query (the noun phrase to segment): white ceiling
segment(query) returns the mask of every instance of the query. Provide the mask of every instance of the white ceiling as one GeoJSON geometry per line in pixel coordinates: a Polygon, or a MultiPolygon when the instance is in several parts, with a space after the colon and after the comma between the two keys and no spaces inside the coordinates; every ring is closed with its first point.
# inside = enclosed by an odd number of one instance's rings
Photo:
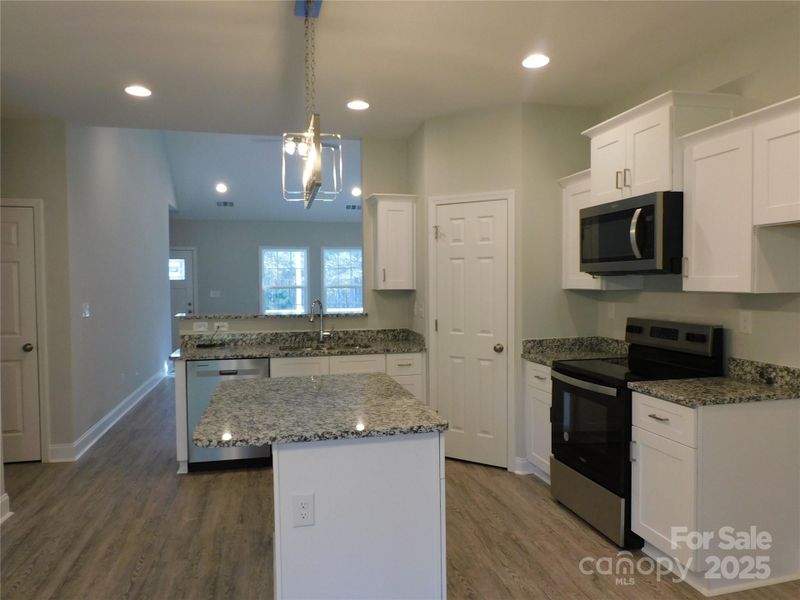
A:
{"type": "Polygon", "coordinates": [[[163,132],[165,148],[171,171],[178,210],[171,213],[173,218],[192,219],[349,222],[361,222],[361,210],[347,210],[348,205],[361,207],[361,198],[351,196],[352,187],[361,185],[360,141],[342,140],[343,193],[333,202],[316,201],[311,210],[305,210],[303,202],[286,202],[282,196],[281,167],[281,138],[245,135],[185,132],[163,132]],[[229,187],[225,194],[216,193],[215,184],[221,181],[229,187]],[[233,201],[234,207],[217,207],[217,201],[233,201]]]}
{"type": "MultiPolygon", "coordinates": [[[[407,136],[426,118],[481,107],[526,102],[578,105],[602,105],[648,83],[654,76],[726,41],[756,23],[793,8],[793,2],[654,2],[389,2],[325,0],[317,29],[317,105],[324,129],[350,138],[407,136]],[[549,53],[553,62],[541,71],[524,71],[519,61],[534,50],[549,53]],[[352,113],[343,106],[352,97],[366,98],[373,106],[366,113],[352,113]]],[[[23,2],[2,1],[2,108],[5,116],[45,114],[95,125],[271,135],[304,127],[302,92],[303,20],[293,15],[294,2],[23,2]],[[152,87],[154,96],[146,100],[127,97],[121,88],[134,81],[152,87]]]]}

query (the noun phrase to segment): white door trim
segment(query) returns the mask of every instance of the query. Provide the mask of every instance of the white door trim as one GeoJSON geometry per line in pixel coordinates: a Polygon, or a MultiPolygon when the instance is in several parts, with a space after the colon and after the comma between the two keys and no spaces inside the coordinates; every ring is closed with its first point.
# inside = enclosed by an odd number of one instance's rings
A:
{"type": "Polygon", "coordinates": [[[40,449],[42,462],[51,462],[50,453],[50,407],[47,332],[46,291],[46,277],[44,212],[44,204],[42,199],[15,199],[1,198],[0,207],[19,207],[32,208],[34,216],[34,256],[36,288],[36,317],[37,329],[38,381],[40,412],[40,449]]]}
{"type": "MultiPolygon", "coordinates": [[[[192,252],[192,261],[193,291],[193,314],[199,314],[198,276],[197,261],[198,260],[196,247],[181,246],[170,246],[169,251],[170,255],[173,250],[178,251],[192,252]]],[[[171,318],[174,318],[174,315],[170,315],[171,318]]]]}
{"type": "MultiPolygon", "coordinates": [[[[428,285],[427,292],[428,308],[427,337],[429,350],[427,354],[429,381],[429,403],[433,408],[437,408],[437,371],[431,363],[437,355],[437,338],[435,328],[435,321],[437,313],[436,290],[437,283],[436,260],[436,245],[432,225],[435,220],[436,208],[441,205],[502,200],[507,204],[507,228],[508,252],[507,275],[508,279],[506,352],[516,354],[517,347],[516,332],[516,247],[515,235],[516,211],[515,190],[501,190],[499,191],[429,197],[427,208],[427,220],[428,258],[427,262],[428,274],[428,285]]],[[[507,361],[507,469],[513,471],[516,457],[516,407],[514,402],[517,392],[517,361],[512,354],[507,361]]]]}

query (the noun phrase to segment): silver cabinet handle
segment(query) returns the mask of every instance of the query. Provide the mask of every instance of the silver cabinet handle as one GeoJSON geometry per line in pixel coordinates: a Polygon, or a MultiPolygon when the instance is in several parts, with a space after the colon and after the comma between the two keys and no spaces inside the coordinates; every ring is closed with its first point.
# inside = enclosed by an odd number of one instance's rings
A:
{"type": "Polygon", "coordinates": [[[413,363],[409,363],[397,363],[397,366],[400,367],[409,367],[413,366],[413,363]]]}
{"type": "Polygon", "coordinates": [[[637,242],[637,235],[638,223],[642,210],[641,206],[634,211],[629,230],[630,245],[636,259],[641,259],[642,255],[637,242]]]}
{"type": "Polygon", "coordinates": [[[543,376],[539,375],[534,375],[534,378],[541,381],[546,381],[547,378],[543,376]]]}
{"type": "Polygon", "coordinates": [[[629,175],[631,176],[630,179],[632,179],[632,173],[630,169],[626,167],[623,171],[623,186],[626,187],[631,187],[631,183],[629,179],[629,175]]]}
{"type": "Polygon", "coordinates": [[[648,415],[648,416],[653,419],[660,422],[669,422],[670,420],[669,418],[665,417],[661,417],[654,413],[652,413],[648,415]]]}
{"type": "Polygon", "coordinates": [[[615,188],[621,190],[623,189],[621,184],[620,179],[622,175],[622,171],[616,171],[615,176],[615,188]]]}

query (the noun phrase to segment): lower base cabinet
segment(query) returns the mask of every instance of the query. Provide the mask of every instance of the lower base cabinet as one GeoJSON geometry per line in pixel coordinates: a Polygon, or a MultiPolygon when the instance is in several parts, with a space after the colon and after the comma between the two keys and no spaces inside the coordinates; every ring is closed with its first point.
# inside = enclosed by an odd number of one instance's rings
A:
{"type": "Polygon", "coordinates": [[[526,457],[542,474],[549,476],[550,472],[551,440],[551,428],[550,411],[552,403],[552,395],[550,373],[550,368],[542,365],[525,362],[525,400],[526,428],[526,457]]]}
{"type": "Polygon", "coordinates": [[[352,355],[324,357],[301,357],[275,358],[270,360],[270,376],[274,377],[364,373],[378,372],[386,373],[422,402],[427,402],[424,383],[422,353],[412,354],[386,354],[352,355]]]}

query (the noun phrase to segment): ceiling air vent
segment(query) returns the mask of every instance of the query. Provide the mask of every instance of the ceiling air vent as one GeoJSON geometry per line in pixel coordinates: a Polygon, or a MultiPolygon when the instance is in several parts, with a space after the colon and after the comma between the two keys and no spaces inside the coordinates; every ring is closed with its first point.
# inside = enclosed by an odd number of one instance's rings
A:
{"type": "Polygon", "coordinates": [[[217,201],[216,204],[219,207],[232,207],[234,206],[234,202],[230,201],[217,201]]]}
{"type": "Polygon", "coordinates": [[[346,210],[361,210],[361,205],[357,204],[348,204],[344,206],[346,210]]]}

